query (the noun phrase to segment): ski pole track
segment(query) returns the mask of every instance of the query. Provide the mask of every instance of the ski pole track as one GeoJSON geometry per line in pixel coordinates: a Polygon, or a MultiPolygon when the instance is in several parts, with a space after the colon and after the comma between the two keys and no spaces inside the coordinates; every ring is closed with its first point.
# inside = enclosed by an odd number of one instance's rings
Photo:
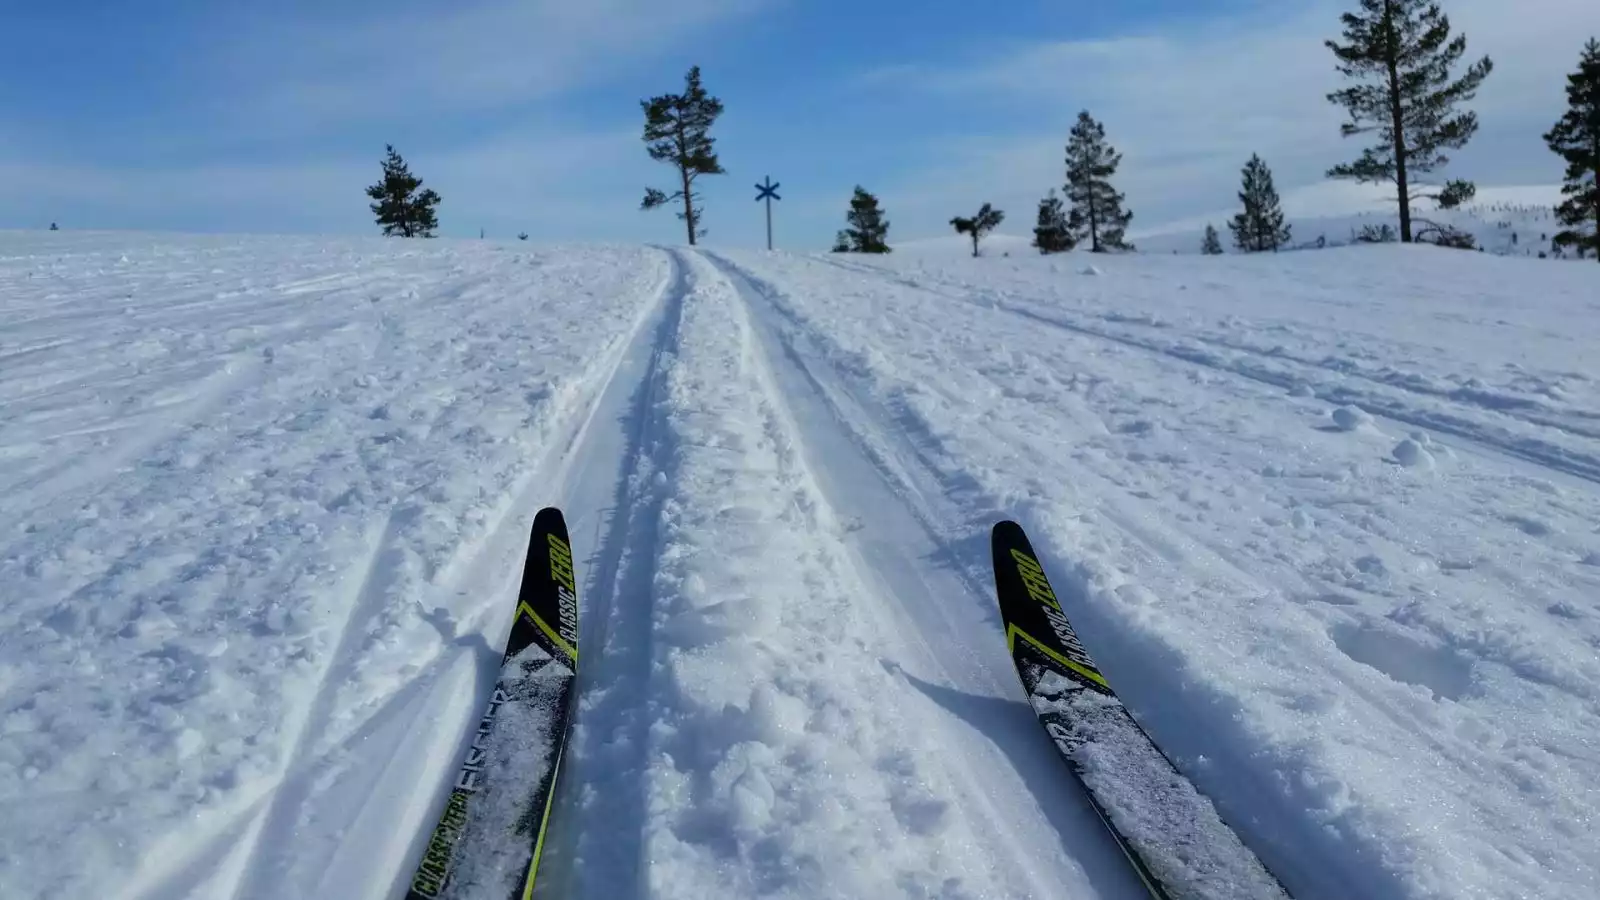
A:
{"type": "Polygon", "coordinates": [[[1050,896],[1081,889],[1106,897],[1145,897],[1087,802],[1074,786],[1025,705],[1016,700],[1016,676],[997,633],[986,563],[978,558],[984,512],[970,517],[946,499],[947,478],[924,462],[923,449],[908,442],[893,415],[864,403],[834,379],[828,364],[816,365],[804,345],[809,333],[774,297],[774,288],[722,256],[706,254],[733,288],[750,318],[760,379],[808,471],[814,474],[828,518],[861,523],[843,549],[866,589],[859,605],[883,637],[884,665],[901,689],[927,706],[908,726],[945,750],[936,762],[943,797],[960,809],[960,821],[984,836],[982,843],[1006,871],[1020,874],[993,886],[1007,896],[1050,896]],[[996,632],[992,644],[971,640],[974,630],[996,632]]]}
{"type": "MultiPolygon", "coordinates": [[[[1446,409],[1430,410],[1408,405],[1381,391],[1394,390],[1468,407],[1490,419],[1508,419],[1522,425],[1546,428],[1571,437],[1591,438],[1597,435],[1578,425],[1522,415],[1503,409],[1471,402],[1449,392],[1424,389],[1415,385],[1372,377],[1344,368],[1330,367],[1289,356],[1229,346],[1305,370],[1317,370],[1365,380],[1376,390],[1361,390],[1338,384],[1321,384],[1315,390],[1327,403],[1357,405],[1375,416],[1405,426],[1428,429],[1457,438],[1488,455],[1525,461],[1587,482],[1600,484],[1600,457],[1535,436],[1519,437],[1507,428],[1461,416],[1446,409]]],[[[865,264],[815,257],[816,261],[857,274],[870,275],[957,302],[1018,316],[1039,324],[1078,335],[1114,342],[1137,350],[1179,360],[1195,366],[1287,390],[1306,383],[1305,377],[1242,361],[1231,365],[1210,353],[1063,319],[1064,310],[1046,313],[1020,306],[1006,295],[925,275],[913,278],[865,264]]]]}

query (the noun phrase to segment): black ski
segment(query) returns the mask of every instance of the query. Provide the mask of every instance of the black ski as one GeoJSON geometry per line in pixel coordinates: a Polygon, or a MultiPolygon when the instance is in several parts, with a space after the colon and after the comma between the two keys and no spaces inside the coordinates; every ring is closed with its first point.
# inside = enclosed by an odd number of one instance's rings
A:
{"type": "Polygon", "coordinates": [[[1009,520],[994,525],[992,539],[994,577],[1006,640],[1029,701],[1043,727],[1086,792],[1090,802],[1152,900],[1287,900],[1286,890],[1222,820],[1212,804],[1175,767],[1122,704],[1072,628],[1021,526],[1009,520]]]}
{"type": "Polygon", "coordinates": [[[573,560],[564,518],[559,510],[549,507],[538,512],[532,527],[513,624],[506,645],[501,672],[443,810],[409,886],[406,900],[504,900],[531,897],[542,851],[567,731],[577,671],[578,623],[577,592],[573,560]]]}

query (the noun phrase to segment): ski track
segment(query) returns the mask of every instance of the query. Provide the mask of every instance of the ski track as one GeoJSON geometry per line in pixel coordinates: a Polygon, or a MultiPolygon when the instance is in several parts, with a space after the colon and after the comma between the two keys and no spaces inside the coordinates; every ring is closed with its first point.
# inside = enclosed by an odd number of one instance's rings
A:
{"type": "Polygon", "coordinates": [[[606,436],[580,454],[596,471],[567,480],[562,495],[579,528],[571,532],[583,566],[581,658],[577,706],[557,800],[562,812],[554,821],[537,893],[541,897],[598,896],[643,896],[643,774],[649,710],[646,700],[654,616],[652,607],[665,460],[671,449],[664,427],[663,398],[667,368],[675,356],[688,289],[683,262],[673,255],[673,283],[650,346],[637,351],[628,378],[602,406],[607,412],[606,436]]]}
{"type": "MultiPolygon", "coordinates": [[[[1430,389],[1399,379],[1383,379],[1351,367],[1309,360],[1200,335],[1186,336],[1198,343],[1207,343],[1300,369],[1298,373],[1238,359],[1228,360],[1193,346],[1102,328],[1066,318],[1065,311],[1044,312],[1003,293],[947,281],[923,273],[914,279],[876,266],[817,257],[818,261],[850,272],[874,276],[955,301],[1012,314],[1047,327],[1107,341],[1286,390],[1310,383],[1320,398],[1337,405],[1355,405],[1374,415],[1401,425],[1432,430],[1449,435],[1478,448],[1479,452],[1526,462],[1590,483],[1600,483],[1600,457],[1536,436],[1519,437],[1508,428],[1442,409],[1415,408],[1381,392],[1387,389],[1470,408],[1490,419],[1509,419],[1522,426],[1530,425],[1589,440],[1600,435],[1580,424],[1515,412],[1520,406],[1496,405],[1469,391],[1430,389]],[[1372,386],[1366,390],[1335,383],[1319,383],[1311,371],[1354,377],[1372,386]]],[[[1114,320],[1126,324],[1131,318],[1114,320]]]]}
{"type": "MultiPolygon", "coordinates": [[[[1140,441],[1163,436],[1159,399],[1121,390],[1105,373],[1128,368],[1139,391],[1181,371],[1285,420],[1310,412],[1284,389],[1311,384],[1318,398],[1451,435],[1460,449],[1512,474],[1461,481],[1473,513],[1570,559],[1573,576],[1484,557],[1486,541],[1434,562],[1436,571],[1472,573],[1509,597],[1570,595],[1600,554],[1580,532],[1600,471],[1583,408],[1529,405],[1499,386],[1461,388],[1207,332],[1181,333],[1146,315],[1071,309],[1030,293],[844,260],[654,248],[606,258],[469,250],[391,258],[388,244],[356,244],[321,260],[245,270],[256,244],[220,239],[181,251],[135,239],[90,254],[0,258],[0,317],[0,401],[19,414],[0,424],[0,496],[30,527],[0,541],[0,576],[32,591],[0,626],[73,670],[61,648],[136,642],[204,700],[229,641],[200,628],[186,645],[162,598],[121,619],[115,600],[164,584],[243,578],[243,596],[274,599],[253,621],[279,692],[249,691],[266,725],[223,742],[229,762],[198,790],[171,776],[195,805],[131,840],[125,826],[79,860],[118,900],[388,898],[404,890],[494,677],[534,509],[565,507],[582,587],[579,692],[537,896],[720,900],[898,896],[948,899],[1145,896],[1023,700],[998,624],[989,570],[988,527],[1015,517],[1034,533],[1060,597],[1140,719],[1300,899],[1456,897],[1476,877],[1495,900],[1565,865],[1543,896],[1594,876],[1569,846],[1530,850],[1533,819],[1572,820],[1589,748],[1557,723],[1509,735],[1487,718],[1518,694],[1473,706],[1510,671],[1580,730],[1600,701],[1600,667],[1538,647],[1549,626],[1530,614],[1448,596],[1396,558],[1416,521],[1360,495],[1327,462],[1245,467],[1225,453],[1217,473],[1186,469],[1186,449],[1144,452],[1140,441]],[[260,488],[278,469],[312,472],[311,453],[233,463],[251,490],[315,503],[320,519],[269,511],[252,528],[295,527],[323,553],[270,563],[297,573],[273,581],[223,556],[271,559],[248,532],[179,532],[174,486],[193,476],[232,510],[253,509],[212,474],[239,439],[247,446],[315,449],[317,477],[260,488]],[[929,301],[906,321],[876,320],[898,340],[920,330],[939,346],[853,345],[848,323],[817,312],[846,279],[814,280],[807,268],[846,274],[929,301]],[[1325,542],[1374,549],[1355,560],[1278,553],[1261,572],[1274,516],[1307,498],[1325,542]],[[506,299],[526,283],[542,303],[605,303],[606,324],[547,308],[530,324],[505,325],[506,299]],[[902,384],[888,352],[978,366],[965,382],[902,384]],[[561,351],[596,333],[610,342],[563,358],[568,378],[499,354],[538,339],[561,351]],[[1483,789],[1469,792],[1391,770],[1387,754],[1413,754],[1483,789]],[[969,352],[982,337],[936,328],[944,303],[992,326],[995,358],[969,352]],[[1500,822],[1491,853],[1432,824],[1500,822]],[[1180,498],[1154,497],[1144,465],[1193,476],[1180,498]],[[1080,362],[1016,337],[1023,322],[1068,339],[1080,362]],[[1354,732],[1322,746],[1279,706],[1354,732]],[[150,516],[150,540],[94,530],[119,516],[150,516]],[[1254,502],[1268,525],[1209,527],[1213,502],[1248,518],[1254,502]],[[351,383],[315,383],[319,358],[353,359],[351,383]],[[1494,505],[1521,478],[1535,502],[1508,511],[1494,505]],[[999,459],[971,431],[994,429],[1010,443],[999,459]],[[453,448],[450,464],[404,453],[437,444],[453,448]],[[1531,811],[1508,817],[1503,797],[1520,789],[1531,811]],[[307,398],[301,409],[273,408],[272,393],[307,398]],[[1168,593],[1159,598],[1124,572],[1138,572],[1168,593]],[[370,409],[353,428],[331,412],[370,409]],[[430,306],[459,311],[428,324],[430,306]]],[[[43,829],[136,799],[140,772],[120,762],[103,787],[31,789],[0,776],[0,809],[15,816],[58,800],[43,829]]],[[[17,670],[0,662],[0,720],[9,735],[73,725],[71,700],[17,703],[17,670]]],[[[31,900],[81,895],[83,876],[0,847],[0,882],[14,872],[31,900]]],[[[182,715],[149,713],[145,738],[101,751],[124,761],[194,753],[182,715]]],[[[1600,609],[1558,599],[1545,616],[1577,645],[1600,609]]],[[[54,786],[43,753],[0,744],[0,763],[54,786]]],[[[1390,438],[1358,429],[1339,437],[1388,450],[1390,438]]],[[[1244,446],[1240,420],[1215,423],[1244,446]]],[[[1396,470],[1388,488],[1419,498],[1396,470]]]]}
{"type": "Polygon", "coordinates": [[[768,382],[801,424],[796,434],[834,514],[854,529],[851,558],[873,591],[861,600],[887,604],[878,619],[885,647],[908,641],[901,657],[884,659],[910,696],[922,695],[939,744],[952,750],[951,777],[966,820],[977,823],[993,853],[1006,859],[1006,867],[1028,874],[1027,896],[1058,896],[1064,891],[1088,891],[1099,897],[1145,897],[1144,889],[1131,875],[1091,806],[1063,772],[1063,765],[1021,697],[1017,675],[1000,638],[989,563],[988,528],[1000,512],[991,506],[974,515],[943,498],[966,496],[967,485],[955,483],[930,467],[891,411],[870,408],[835,379],[807,343],[805,328],[773,301],[770,287],[726,258],[712,256],[749,308],[764,350],[768,382]],[[973,633],[996,635],[993,642],[972,641],[973,633]]]}
{"type": "MultiPolygon", "coordinates": [[[[244,303],[248,313],[282,316],[283,303],[315,303],[321,318],[260,332],[243,372],[162,389],[181,402],[115,452],[119,463],[143,468],[168,458],[205,476],[220,457],[202,445],[233,434],[264,441],[277,434],[315,433],[327,417],[317,402],[280,422],[246,417],[258,389],[266,398],[315,381],[315,365],[280,369],[302,352],[289,335],[317,357],[356,366],[350,386],[325,377],[310,396],[372,411],[364,434],[332,431],[321,437],[322,465],[359,464],[323,484],[320,496],[297,484],[283,492],[324,500],[332,510],[374,507],[364,538],[329,533],[321,548],[343,568],[344,593],[317,600],[338,615],[315,625],[300,612],[270,613],[259,636],[301,631],[312,637],[280,677],[282,718],[259,736],[271,743],[225,742],[222,750],[253,755],[187,814],[139,835],[138,863],[124,862],[109,883],[89,864],[108,852],[90,843],[69,868],[0,850],[0,882],[16,877],[23,896],[55,897],[76,879],[92,877],[122,898],[385,897],[392,884],[372,877],[376,869],[404,881],[470,730],[486,677],[492,680],[533,510],[556,499],[550,494],[593,421],[595,402],[662,302],[667,284],[643,284],[665,259],[646,250],[601,280],[554,254],[471,249],[412,256],[424,268],[434,259],[463,259],[466,264],[407,280],[379,267],[357,278],[347,273],[246,287],[247,294],[285,290],[290,298],[244,303]],[[526,412],[517,412],[518,383],[503,379],[476,393],[457,392],[442,375],[452,365],[474,377],[544,362],[517,348],[517,331],[529,331],[549,345],[544,318],[496,322],[500,309],[529,295],[527,285],[567,300],[564,308],[606,315],[580,366],[521,385],[526,412]],[[486,490],[463,511],[442,519],[434,505],[461,494],[444,468],[416,477],[396,468],[397,450],[465,438],[465,446],[495,447],[495,433],[533,450],[532,458],[502,457],[484,472],[486,490]],[[405,301],[465,303],[451,330],[419,331],[381,300],[393,289],[405,301]],[[436,341],[434,353],[395,350],[418,339],[436,341]],[[506,330],[514,338],[502,360],[494,355],[506,330]],[[587,294],[609,285],[612,295],[595,304],[587,294]],[[420,358],[431,362],[421,371],[402,370],[420,358]]],[[[98,553],[32,563],[26,535],[8,561],[12,587],[41,579],[75,606],[139,588],[129,574],[150,571],[161,584],[163,559],[138,543],[103,541],[98,553]]],[[[53,510],[91,502],[159,506],[167,501],[138,481],[127,491],[89,493],[115,472],[103,465],[5,501],[13,511],[33,503],[31,534],[50,535],[53,510]]],[[[173,345],[192,343],[186,325],[203,316],[210,335],[227,335],[245,295],[206,288],[206,303],[177,298],[160,328],[173,345]]],[[[8,368],[0,390],[10,403],[56,369],[45,340],[31,339],[26,372],[8,368]]],[[[171,648],[174,662],[202,670],[242,636],[224,631],[200,640],[200,654],[171,648]]],[[[34,324],[97,320],[96,297],[88,293],[52,316],[21,316],[34,324]]],[[[122,752],[121,783],[173,752],[122,752]]],[[[221,555],[231,536],[218,534],[213,558],[240,569],[254,549],[248,546],[232,561],[221,555]]],[[[53,626],[62,635],[94,624],[81,611],[53,626]]],[[[27,694],[8,695],[13,734],[29,737],[13,703],[27,694]]],[[[293,472],[306,456],[280,454],[272,463],[293,472]]],[[[159,540],[205,546],[192,535],[158,532],[159,540]]],[[[392,244],[371,242],[358,250],[381,259],[392,244]]],[[[174,636],[173,623],[158,617],[154,636],[174,636]]],[[[55,707],[56,722],[73,722],[71,703],[55,707]]],[[[0,667],[0,686],[14,687],[16,670],[0,667]]],[[[86,792],[64,809],[95,804],[95,794],[86,792]]],[[[19,631],[25,641],[36,641],[37,625],[19,631]]],[[[173,620],[205,629],[205,618],[173,620]]],[[[337,582],[321,574],[322,592],[337,582]]],[[[99,616],[121,614],[115,602],[99,616]]],[[[581,333],[557,318],[554,327],[581,333]]],[[[76,428],[92,441],[97,429],[76,428]]]]}
{"type": "MultiPolygon", "coordinates": [[[[1000,308],[988,288],[929,289],[926,278],[822,257],[805,258],[738,256],[785,287],[774,295],[776,308],[807,312],[797,327],[823,341],[824,366],[879,398],[916,457],[946,472],[944,494],[986,519],[998,508],[1038,532],[1058,589],[1123,695],[1266,860],[1302,896],[1430,897],[1460,895],[1461,884],[1480,881],[1487,897],[1547,878],[1529,864],[1542,818],[1506,798],[1533,792],[1536,804],[1560,806],[1564,822],[1581,813],[1560,798],[1592,758],[1566,717],[1588,721],[1595,693],[1584,677],[1583,630],[1560,641],[1536,612],[1449,596],[1467,587],[1413,576],[1404,553],[1439,557],[1436,571],[1482,573],[1510,597],[1567,597],[1549,607],[1570,620],[1587,621],[1573,588],[1594,580],[1559,559],[1586,557],[1582,508],[1594,485],[1501,453],[1456,475],[1446,455],[1438,486],[1382,473],[1394,505],[1316,483],[1360,477],[1355,465],[1334,477],[1313,454],[1286,467],[1270,455],[1251,457],[1245,419],[1213,418],[1194,408],[1165,440],[1163,397],[1138,395],[1180,367],[1135,365],[1126,348],[1159,362],[1173,355],[1062,327],[1074,340],[1025,339],[1011,323],[1035,321],[1000,308]],[[1533,542],[1501,563],[1474,557],[1489,545],[1452,517],[1419,532],[1404,509],[1454,485],[1489,520],[1499,499],[1541,510],[1507,517],[1527,535],[1562,544],[1551,559],[1533,542]],[[1294,527],[1321,531],[1331,550],[1348,540],[1368,554],[1350,563],[1312,558],[1274,576],[1289,545],[1267,538],[1284,513],[1262,508],[1268,526],[1230,521],[1221,533],[1204,525],[1214,504],[1233,507],[1265,488],[1269,498],[1296,483],[1294,527]],[[1239,699],[1295,693],[1318,682],[1353,686],[1345,701],[1323,687],[1292,700],[1295,710],[1370,710],[1358,733],[1316,737],[1256,702],[1250,719],[1239,699]],[[979,432],[1010,433],[1007,416],[1082,432],[1077,440],[1052,447],[1051,429],[1027,428],[1009,437],[1011,478],[993,471],[979,432]],[[1254,676],[1239,678],[1239,696],[1222,687],[1277,642],[1302,651],[1282,673],[1295,676],[1263,695],[1254,676]],[[1529,726],[1521,697],[1494,673],[1501,664],[1543,685],[1537,729],[1499,734],[1495,723],[1510,717],[1529,726]],[[978,391],[925,375],[909,385],[901,381],[907,355],[918,367],[939,359],[973,360],[978,391]],[[1439,782],[1392,778],[1382,758],[1413,755],[1446,773],[1439,782]],[[1194,438],[1239,457],[1209,471],[1186,464],[1194,438]],[[1151,495],[1168,467],[1189,478],[1175,497],[1151,495]],[[1466,733],[1518,745],[1513,764],[1466,733]],[[1538,761],[1536,777],[1520,764],[1545,755],[1572,762],[1557,773],[1538,761]],[[815,278],[817,265],[870,276],[868,280],[815,278]],[[1494,836],[1475,846],[1470,823],[1493,824],[1494,836]],[[1326,628],[1325,634],[1282,602],[1283,594],[1326,628]],[[948,300],[969,311],[940,326],[948,300]],[[1217,602],[1249,612],[1235,624],[1217,602]],[[1125,574],[1136,572],[1159,588],[1154,594],[1125,574]],[[989,416],[987,404],[1029,410],[989,416]],[[1017,475],[1058,472],[1058,484],[1017,475]],[[1444,705],[1416,701],[1414,685],[1444,705]],[[853,334],[840,310],[865,323],[853,334]],[[1198,627],[1205,645],[1184,646],[1198,627]],[[1457,827],[1426,825],[1442,815],[1457,827]],[[993,332],[968,317],[993,320],[993,332]]],[[[1305,421],[1306,405],[1225,369],[1242,404],[1277,407],[1271,418],[1305,421]]],[[[1593,870],[1564,846],[1565,870],[1550,882],[1570,889],[1593,878],[1593,870]]],[[[1375,461],[1394,439],[1358,429],[1338,439],[1373,447],[1375,461]]],[[[1189,380],[1213,390],[1222,383],[1201,376],[1189,380]]]]}

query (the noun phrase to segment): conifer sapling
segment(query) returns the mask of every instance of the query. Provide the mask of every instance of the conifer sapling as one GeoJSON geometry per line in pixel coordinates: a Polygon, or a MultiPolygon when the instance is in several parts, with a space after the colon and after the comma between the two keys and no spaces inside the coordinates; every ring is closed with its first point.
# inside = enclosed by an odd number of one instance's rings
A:
{"type": "Polygon", "coordinates": [[[979,257],[979,241],[1005,219],[1003,211],[993,209],[991,203],[985,203],[974,217],[956,217],[949,221],[957,232],[970,235],[973,246],[973,257],[979,257]]]}

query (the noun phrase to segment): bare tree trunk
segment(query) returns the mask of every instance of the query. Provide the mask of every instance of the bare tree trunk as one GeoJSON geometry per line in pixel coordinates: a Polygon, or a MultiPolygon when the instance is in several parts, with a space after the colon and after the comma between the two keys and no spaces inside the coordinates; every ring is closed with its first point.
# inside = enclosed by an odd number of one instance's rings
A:
{"type": "Polygon", "coordinates": [[[1398,66],[1399,49],[1391,4],[1385,2],[1386,48],[1386,63],[1389,79],[1389,94],[1396,169],[1396,180],[1401,238],[1402,243],[1412,243],[1412,229],[1403,114],[1401,99],[1398,66]]]}
{"type": "Polygon", "coordinates": [[[1597,262],[1600,262],[1600,134],[1595,134],[1591,159],[1595,161],[1595,167],[1592,173],[1595,181],[1594,214],[1595,231],[1594,236],[1594,249],[1597,262]]]}
{"type": "Polygon", "coordinates": [[[1091,232],[1091,252],[1098,253],[1102,251],[1098,228],[1098,215],[1093,190],[1093,186],[1091,182],[1089,198],[1089,221],[1091,232]]]}
{"type": "Polygon", "coordinates": [[[683,196],[685,208],[685,217],[688,234],[688,241],[691,246],[696,245],[697,216],[692,203],[692,197],[690,189],[691,181],[687,167],[680,167],[683,187],[683,196]]]}

